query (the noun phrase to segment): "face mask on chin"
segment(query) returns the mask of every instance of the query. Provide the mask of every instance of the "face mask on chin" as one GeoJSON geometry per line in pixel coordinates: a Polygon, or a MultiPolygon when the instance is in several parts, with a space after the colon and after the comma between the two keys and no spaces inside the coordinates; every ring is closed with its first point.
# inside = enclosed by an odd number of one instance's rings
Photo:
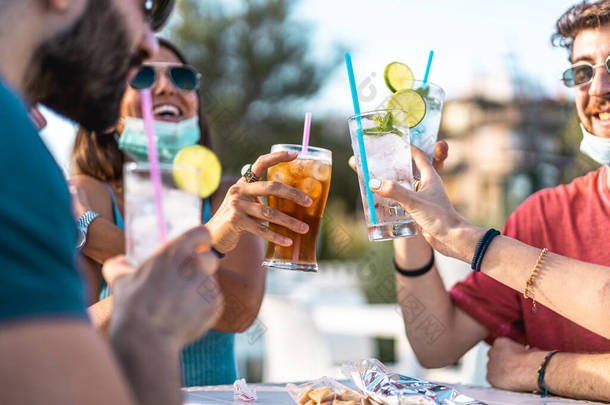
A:
{"type": "MultiPolygon", "coordinates": [[[[192,118],[178,122],[154,121],[154,126],[158,152],[160,162],[165,163],[172,163],[177,153],[185,147],[197,144],[201,135],[199,126],[198,115],[192,118]]],[[[148,161],[147,142],[147,138],[143,120],[139,118],[127,117],[124,120],[124,128],[119,138],[119,148],[131,158],[135,161],[148,161]]]]}
{"type": "Polygon", "coordinates": [[[583,139],[580,145],[580,150],[585,154],[600,164],[606,166],[610,166],[610,138],[602,138],[594,135],[587,131],[581,123],[580,127],[583,134],[583,139]]]}

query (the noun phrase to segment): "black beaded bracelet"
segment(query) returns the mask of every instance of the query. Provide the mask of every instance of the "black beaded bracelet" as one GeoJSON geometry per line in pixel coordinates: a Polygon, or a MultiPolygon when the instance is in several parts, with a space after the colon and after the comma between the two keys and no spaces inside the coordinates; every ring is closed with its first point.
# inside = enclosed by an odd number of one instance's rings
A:
{"type": "Polygon", "coordinates": [[[224,253],[219,252],[216,248],[212,247],[211,250],[217,257],[219,259],[221,259],[225,257],[227,255],[224,253]]]}
{"type": "Polygon", "coordinates": [[[393,258],[393,262],[395,269],[395,271],[404,276],[409,277],[418,277],[425,274],[431,270],[434,265],[435,259],[434,251],[432,251],[432,256],[430,260],[427,264],[420,268],[412,270],[406,270],[399,267],[393,258]]]}
{"type": "Polygon", "coordinates": [[[485,234],[481,239],[477,245],[476,251],[471,264],[471,269],[477,272],[481,272],[481,266],[483,258],[489,246],[494,238],[501,234],[498,230],[491,228],[485,234]]]}
{"type": "Polygon", "coordinates": [[[557,351],[552,351],[546,354],[546,355],[538,370],[538,387],[541,394],[541,398],[546,396],[550,393],[547,386],[544,383],[544,378],[547,366],[550,360],[555,354],[560,352],[556,350],[557,351]]]}

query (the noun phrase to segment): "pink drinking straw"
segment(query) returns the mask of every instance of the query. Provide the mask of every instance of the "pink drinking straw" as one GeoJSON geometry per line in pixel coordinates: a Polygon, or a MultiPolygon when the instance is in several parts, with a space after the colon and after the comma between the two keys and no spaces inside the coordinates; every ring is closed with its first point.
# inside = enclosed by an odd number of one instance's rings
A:
{"type": "Polygon", "coordinates": [[[142,114],[148,141],[147,145],[150,170],[150,175],[154,191],[154,197],[160,236],[162,244],[166,242],[167,237],[162,198],[162,189],[161,176],[158,157],[156,141],[153,122],[154,121],[152,95],[150,89],[145,89],[140,91],[142,114]]]}
{"type": "Polygon", "coordinates": [[[311,125],[312,114],[311,112],[307,112],[305,116],[304,130],[303,137],[302,147],[302,151],[303,155],[308,153],[308,149],[310,137],[310,133],[311,125]]]}
{"type": "MultiPolygon", "coordinates": [[[[308,111],[305,116],[304,128],[302,146],[302,154],[304,155],[308,153],[308,149],[310,136],[312,113],[308,111]]],[[[301,235],[296,235],[296,236],[293,242],[293,252],[292,261],[297,263],[300,253],[301,235]]]]}

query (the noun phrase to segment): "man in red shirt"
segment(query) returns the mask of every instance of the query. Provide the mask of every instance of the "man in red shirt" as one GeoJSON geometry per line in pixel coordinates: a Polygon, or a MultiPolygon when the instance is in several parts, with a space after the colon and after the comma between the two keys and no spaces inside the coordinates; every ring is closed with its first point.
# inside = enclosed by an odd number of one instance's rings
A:
{"type": "MultiPolygon", "coordinates": [[[[548,363],[543,381],[551,393],[576,398],[610,401],[610,341],[583,328],[541,305],[536,312],[532,311],[532,300],[524,299],[523,295],[481,273],[473,273],[447,292],[431,258],[432,252],[423,237],[394,241],[397,289],[408,338],[421,364],[428,368],[443,367],[454,363],[467,351],[482,339],[493,345],[489,353],[487,378],[492,385],[500,388],[521,391],[534,391],[538,389],[538,369],[549,351],[560,350],[548,363]]],[[[529,198],[508,218],[502,233],[538,248],[548,248],[551,252],[588,262],[610,266],[610,175],[610,52],[610,0],[599,0],[593,3],[581,3],[571,8],[558,20],[554,43],[565,47],[570,53],[571,68],[564,73],[563,82],[574,89],[577,110],[584,136],[580,149],[601,164],[601,168],[568,184],[540,191],[529,198]]],[[[579,295],[579,285],[566,286],[579,295]]],[[[539,277],[552,277],[550,270],[539,277]]]]}

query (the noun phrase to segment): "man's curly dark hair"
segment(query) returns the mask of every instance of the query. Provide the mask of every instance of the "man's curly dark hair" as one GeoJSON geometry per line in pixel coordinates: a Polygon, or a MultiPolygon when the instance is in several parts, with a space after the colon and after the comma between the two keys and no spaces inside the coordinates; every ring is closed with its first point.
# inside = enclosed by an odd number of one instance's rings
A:
{"type": "Polygon", "coordinates": [[[586,29],[598,28],[610,22],[610,0],[600,0],[592,2],[586,0],[573,6],[564,13],[556,22],[556,32],[551,36],[551,41],[554,46],[560,46],[566,48],[571,56],[574,39],[580,32],[586,29]]]}

